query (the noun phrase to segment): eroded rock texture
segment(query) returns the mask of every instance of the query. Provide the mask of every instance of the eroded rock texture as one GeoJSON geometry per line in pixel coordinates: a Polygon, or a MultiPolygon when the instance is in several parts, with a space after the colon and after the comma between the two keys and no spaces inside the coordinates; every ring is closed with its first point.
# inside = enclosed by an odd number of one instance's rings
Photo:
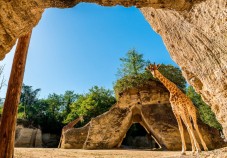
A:
{"type": "Polygon", "coordinates": [[[225,136],[227,137],[227,67],[227,30],[226,19],[227,15],[226,0],[2,0],[0,3],[0,59],[3,59],[6,53],[9,52],[12,47],[15,43],[17,38],[27,33],[38,23],[45,8],[55,7],[62,8],[72,7],[81,2],[87,2],[96,3],[105,6],[121,5],[128,6],[147,7],[140,9],[150,24],[162,37],[172,57],[182,69],[184,75],[190,84],[202,95],[204,99],[212,108],[224,129],[225,136]]]}
{"type": "Polygon", "coordinates": [[[227,23],[226,19],[227,15],[226,0],[208,0],[192,7],[190,11],[186,11],[178,12],[170,10],[166,10],[149,8],[140,9],[150,24],[162,37],[164,42],[172,57],[182,69],[184,75],[189,83],[202,95],[204,100],[211,106],[216,115],[218,120],[222,124],[226,137],[227,135],[227,59],[227,23]]]}
{"type": "MultiPolygon", "coordinates": [[[[174,150],[181,150],[181,139],[176,120],[172,111],[169,101],[169,93],[162,84],[158,82],[152,81],[150,84],[143,87],[131,89],[125,92],[119,96],[118,102],[110,110],[103,114],[97,117],[92,119],[87,125],[81,128],[76,128],[66,131],[63,135],[62,143],[60,148],[67,148],[100,149],[109,149],[119,147],[125,137],[128,130],[133,123],[140,123],[144,127],[148,134],[152,136],[156,141],[163,149],[174,150]]],[[[204,124],[199,121],[198,123],[202,134],[205,141],[209,149],[217,148],[224,144],[217,130],[211,128],[204,124]]],[[[189,149],[191,148],[189,136],[185,128],[185,135],[186,143],[189,149]]],[[[198,141],[200,139],[197,137],[198,141]]]]}
{"type": "Polygon", "coordinates": [[[45,8],[51,8],[55,7],[60,8],[67,8],[72,7],[81,2],[96,3],[103,6],[109,6],[122,5],[127,7],[131,6],[142,7],[167,8],[178,10],[183,10],[191,8],[195,4],[204,0],[193,0],[195,1],[187,0],[156,0],[2,0],[0,3],[0,59],[3,59],[6,53],[8,53],[15,43],[18,38],[23,35],[30,31],[35,25],[37,25],[45,8]]]}
{"type": "MultiPolygon", "coordinates": [[[[28,121],[22,119],[18,119],[17,122],[15,134],[15,147],[20,147],[33,148],[37,148],[42,147],[42,133],[40,129],[38,128],[32,127],[28,122],[28,121]]],[[[0,121],[1,119],[1,114],[0,116],[0,121]]]]}
{"type": "Polygon", "coordinates": [[[15,143],[15,147],[26,147],[26,148],[30,147],[34,148],[35,147],[42,147],[42,134],[40,129],[34,128],[27,128],[19,125],[19,126],[16,127],[16,134],[15,143]]]}

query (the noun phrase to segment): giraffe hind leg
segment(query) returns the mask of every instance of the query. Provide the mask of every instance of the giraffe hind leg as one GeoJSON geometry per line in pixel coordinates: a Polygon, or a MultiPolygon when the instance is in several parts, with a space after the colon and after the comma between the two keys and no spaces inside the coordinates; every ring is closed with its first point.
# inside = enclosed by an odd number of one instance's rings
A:
{"type": "Polygon", "coordinates": [[[201,151],[200,147],[195,137],[193,130],[193,128],[188,115],[187,115],[183,117],[182,118],[182,119],[187,128],[189,135],[192,135],[190,136],[192,139],[192,145],[193,147],[193,143],[196,149],[197,153],[201,151]]]}
{"type": "Polygon", "coordinates": [[[205,142],[204,141],[202,136],[199,130],[197,122],[196,117],[192,117],[193,120],[193,124],[196,131],[199,137],[203,147],[205,151],[208,151],[208,149],[205,142]]]}
{"type": "Polygon", "coordinates": [[[190,139],[190,140],[192,147],[192,152],[194,155],[195,151],[195,145],[192,137],[190,133],[188,131],[190,139]]]}

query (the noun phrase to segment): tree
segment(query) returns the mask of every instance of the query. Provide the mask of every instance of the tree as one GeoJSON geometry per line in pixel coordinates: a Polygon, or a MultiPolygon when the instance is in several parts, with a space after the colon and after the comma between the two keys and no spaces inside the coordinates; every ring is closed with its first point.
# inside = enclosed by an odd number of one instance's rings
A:
{"type": "MultiPolygon", "coordinates": [[[[5,65],[4,67],[4,65],[0,65],[0,92],[2,89],[6,84],[5,83],[6,81],[3,74],[4,70],[5,65]]],[[[0,114],[2,114],[3,107],[4,101],[4,99],[2,98],[0,98],[0,114]]]]}
{"type": "Polygon", "coordinates": [[[74,93],[74,91],[66,91],[63,96],[64,107],[63,114],[64,119],[66,119],[67,116],[71,111],[70,105],[74,102],[75,102],[75,101],[79,96],[79,95],[74,93]]]}
{"type": "Polygon", "coordinates": [[[222,126],[221,125],[216,119],[215,115],[212,111],[210,107],[203,101],[200,95],[196,93],[192,86],[189,86],[187,89],[187,96],[192,100],[194,104],[198,109],[200,118],[204,123],[210,125],[208,126],[213,127],[219,130],[222,130],[222,126]]]}
{"type": "Polygon", "coordinates": [[[38,88],[38,89],[33,90],[32,86],[29,86],[24,84],[23,83],[22,88],[20,99],[19,112],[22,112],[22,108],[23,109],[23,113],[22,117],[24,118],[28,118],[29,116],[27,115],[33,115],[33,113],[31,113],[31,109],[32,105],[36,103],[38,100],[38,93],[42,90],[38,88]]]}
{"type": "Polygon", "coordinates": [[[4,70],[4,67],[6,66],[2,65],[0,67],[0,92],[1,90],[6,84],[5,83],[6,81],[3,74],[4,70]]]}
{"type": "MultiPolygon", "coordinates": [[[[152,79],[154,82],[154,80],[159,82],[159,80],[154,78],[149,71],[145,71],[145,67],[151,62],[148,59],[147,61],[143,59],[143,55],[138,53],[134,50],[130,50],[126,55],[127,56],[119,59],[122,63],[119,69],[118,70],[118,75],[122,77],[121,78],[117,80],[117,81],[114,86],[115,93],[120,93],[130,88],[137,87],[137,88],[142,87],[145,85],[149,85],[149,83],[152,79]]],[[[178,68],[171,65],[169,65],[161,64],[159,71],[167,78],[174,83],[183,91],[185,91],[186,85],[186,81],[182,75],[181,70],[178,68]]]]}
{"type": "Polygon", "coordinates": [[[179,87],[177,88],[180,88],[184,93],[186,89],[186,81],[184,77],[183,77],[180,69],[171,65],[169,65],[161,64],[161,65],[158,70],[159,70],[160,73],[171,81],[179,87]]]}
{"type": "Polygon", "coordinates": [[[46,100],[46,101],[49,106],[48,111],[51,117],[54,117],[52,118],[57,120],[61,117],[62,117],[60,113],[63,112],[64,106],[63,96],[61,95],[59,95],[55,93],[51,94],[49,94],[47,99],[46,100]]]}
{"type": "Polygon", "coordinates": [[[71,111],[68,116],[64,123],[67,123],[71,121],[80,116],[84,116],[84,124],[88,122],[93,117],[95,117],[107,111],[116,101],[112,94],[113,94],[113,92],[109,90],[107,90],[101,87],[100,89],[98,86],[93,86],[89,91],[89,92],[83,95],[79,95],[77,99],[71,106],[71,111]]]}
{"type": "Polygon", "coordinates": [[[131,49],[133,50],[129,50],[126,54],[126,57],[120,58],[121,63],[122,61],[121,68],[118,69],[118,71],[117,75],[121,77],[128,76],[132,76],[137,75],[142,72],[147,64],[147,63],[143,58],[143,54],[139,54],[135,49],[131,49]]]}

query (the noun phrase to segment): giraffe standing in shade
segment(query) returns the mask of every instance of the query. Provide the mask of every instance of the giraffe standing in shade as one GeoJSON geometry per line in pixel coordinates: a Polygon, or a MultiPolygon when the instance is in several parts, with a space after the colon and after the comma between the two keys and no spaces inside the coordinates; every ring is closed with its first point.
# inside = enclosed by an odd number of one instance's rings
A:
{"type": "Polygon", "coordinates": [[[201,151],[200,147],[195,137],[193,130],[192,124],[190,120],[190,118],[192,119],[194,127],[201,141],[203,147],[206,152],[208,149],[203,139],[198,127],[197,122],[196,109],[192,102],[177,86],[162,75],[158,70],[158,69],[160,65],[151,64],[145,69],[151,72],[154,77],[159,79],[168,90],[170,93],[170,99],[169,99],[171,104],[172,110],[176,118],[178,125],[181,137],[182,143],[182,155],[184,155],[186,150],[186,146],[184,137],[184,133],[183,129],[182,122],[186,125],[190,138],[192,146],[192,152],[194,153],[196,148],[197,153],[201,151]]]}
{"type": "Polygon", "coordinates": [[[60,140],[58,147],[59,149],[61,146],[63,135],[67,130],[71,129],[81,120],[83,120],[83,116],[80,116],[80,117],[69,123],[65,126],[62,128],[62,132],[60,140]]]}

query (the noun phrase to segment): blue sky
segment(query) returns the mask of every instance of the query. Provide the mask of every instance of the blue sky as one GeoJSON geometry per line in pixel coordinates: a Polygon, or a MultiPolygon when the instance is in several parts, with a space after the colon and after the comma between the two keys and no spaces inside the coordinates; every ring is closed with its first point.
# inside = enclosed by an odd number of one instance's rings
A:
{"type": "MultiPolygon", "coordinates": [[[[40,98],[45,98],[51,93],[63,94],[67,90],[73,90],[77,93],[86,93],[91,87],[96,85],[111,89],[116,78],[117,69],[120,65],[119,58],[124,56],[128,50],[134,48],[140,53],[144,54],[144,59],[156,62],[176,65],[170,57],[164,45],[160,36],[154,32],[139,10],[133,7],[127,8],[119,6],[115,7],[103,7],[93,4],[86,4],[84,3],[70,9],[47,9],[44,13],[41,20],[38,25],[34,28],[30,44],[27,61],[24,79],[24,83],[35,88],[41,88],[40,98]]],[[[15,46],[1,63],[5,65],[4,75],[8,82],[13,57],[15,49],[15,46]]],[[[6,91],[6,87],[1,91],[0,96],[4,98],[6,91]]]]}

